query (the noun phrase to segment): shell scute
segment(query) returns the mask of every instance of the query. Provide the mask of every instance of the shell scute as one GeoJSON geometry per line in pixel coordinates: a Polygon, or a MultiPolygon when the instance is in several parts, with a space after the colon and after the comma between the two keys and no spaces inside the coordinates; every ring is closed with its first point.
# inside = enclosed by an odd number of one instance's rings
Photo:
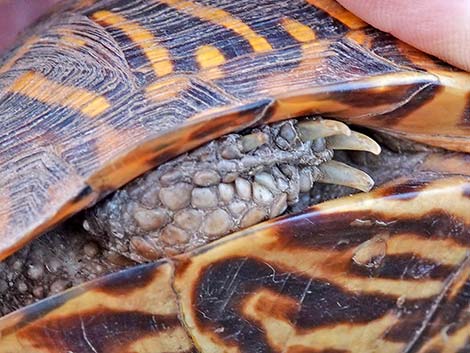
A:
{"type": "Polygon", "coordinates": [[[160,262],[135,268],[100,279],[67,292],[28,309],[23,310],[4,318],[0,324],[0,352],[20,352],[24,351],[42,353],[57,353],[66,351],[81,352],[164,352],[193,352],[193,345],[179,319],[175,296],[171,287],[172,268],[168,263],[160,262]]]}
{"type": "Polygon", "coordinates": [[[448,177],[425,180],[419,188],[410,188],[416,181],[404,179],[393,183],[393,195],[390,186],[368,194],[324,203],[303,214],[265,223],[229,237],[189,255],[180,268],[176,262],[175,286],[188,327],[198,347],[211,352],[238,350],[247,351],[254,347],[260,350],[304,350],[362,352],[366,350],[398,352],[423,352],[431,346],[451,350],[466,349],[469,336],[469,318],[462,310],[452,310],[452,315],[444,319],[444,311],[461,302],[468,308],[468,299],[463,299],[468,293],[470,260],[468,254],[470,243],[469,220],[465,210],[469,200],[461,195],[468,186],[468,178],[448,177]],[[453,322],[460,328],[453,331],[448,340],[442,339],[442,329],[453,322]]]}
{"type": "Polygon", "coordinates": [[[0,319],[0,353],[27,350],[31,352],[88,351],[93,347],[99,351],[110,352],[120,351],[145,352],[149,349],[180,352],[194,350],[202,352],[253,351],[339,351],[352,352],[375,351],[424,353],[432,350],[467,351],[470,332],[469,302],[470,276],[470,219],[467,211],[470,199],[464,195],[470,184],[469,177],[426,173],[398,180],[373,192],[327,202],[298,214],[263,223],[188,253],[154,264],[129,269],[79,287],[0,319]]]}

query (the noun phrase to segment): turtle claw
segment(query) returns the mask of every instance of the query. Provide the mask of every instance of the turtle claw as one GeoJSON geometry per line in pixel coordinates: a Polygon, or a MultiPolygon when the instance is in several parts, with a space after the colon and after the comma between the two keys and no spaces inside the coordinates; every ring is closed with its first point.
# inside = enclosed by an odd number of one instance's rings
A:
{"type": "Polygon", "coordinates": [[[317,181],[322,183],[342,185],[346,186],[366,192],[370,191],[374,185],[374,181],[369,175],[364,172],[337,161],[331,160],[320,165],[319,168],[321,175],[317,181]]]}
{"type": "Polygon", "coordinates": [[[318,120],[309,120],[298,123],[297,128],[299,134],[302,141],[314,140],[318,139],[338,135],[344,135],[349,136],[351,133],[351,131],[347,125],[341,122],[333,120],[323,119],[318,120]]]}
{"type": "Polygon", "coordinates": [[[350,136],[340,135],[331,136],[326,139],[327,148],[335,150],[347,150],[366,151],[378,155],[381,153],[381,148],[379,144],[372,139],[366,135],[353,131],[352,130],[350,136]]]}

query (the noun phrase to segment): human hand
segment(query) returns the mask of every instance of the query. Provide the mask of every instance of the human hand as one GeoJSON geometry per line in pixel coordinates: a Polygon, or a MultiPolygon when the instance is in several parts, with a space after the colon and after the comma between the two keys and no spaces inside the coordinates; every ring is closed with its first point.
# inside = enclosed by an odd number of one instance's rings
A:
{"type": "Polygon", "coordinates": [[[53,4],[60,0],[0,0],[0,54],[12,45],[17,36],[20,32],[48,10],[53,4]]]}
{"type": "Polygon", "coordinates": [[[342,5],[372,25],[395,36],[409,44],[465,70],[470,71],[470,1],[466,0],[357,0],[338,0],[342,5]]]}

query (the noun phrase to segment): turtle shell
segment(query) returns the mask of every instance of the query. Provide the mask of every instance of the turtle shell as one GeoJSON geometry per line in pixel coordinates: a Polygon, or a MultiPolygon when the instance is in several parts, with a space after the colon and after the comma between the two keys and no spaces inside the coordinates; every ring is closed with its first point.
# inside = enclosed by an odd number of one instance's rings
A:
{"type": "Polygon", "coordinates": [[[298,352],[385,352],[393,353],[470,352],[470,218],[467,211],[470,206],[468,162],[455,157],[449,170],[434,167],[440,156],[436,155],[422,168],[435,173],[422,173],[390,183],[372,192],[327,202],[297,215],[270,221],[232,235],[189,253],[113,274],[76,288],[0,319],[0,353],[27,352],[31,353],[94,352],[298,352]],[[452,169],[460,163],[467,163],[467,176],[454,176],[452,169]]]}
{"type": "Polygon", "coordinates": [[[31,29],[20,44],[5,57],[0,68],[0,230],[0,259],[4,258],[36,236],[162,162],[222,135],[248,127],[312,113],[329,116],[433,145],[468,152],[470,116],[469,102],[470,76],[421,53],[386,34],[372,28],[346,11],[334,1],[325,0],[259,1],[160,0],[112,0],[90,1],[70,1],[31,29]]]}

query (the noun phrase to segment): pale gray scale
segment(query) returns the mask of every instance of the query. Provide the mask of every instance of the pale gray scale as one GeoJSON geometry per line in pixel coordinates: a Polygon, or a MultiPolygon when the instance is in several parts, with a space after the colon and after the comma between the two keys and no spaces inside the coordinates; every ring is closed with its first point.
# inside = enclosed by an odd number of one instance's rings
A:
{"type": "Polygon", "coordinates": [[[97,235],[100,242],[104,246],[140,262],[155,259],[162,256],[186,251],[228,234],[284,213],[289,206],[298,202],[301,191],[308,192],[306,185],[312,185],[318,175],[318,166],[332,159],[333,151],[326,148],[319,150],[315,141],[301,141],[296,129],[297,120],[284,122],[251,130],[244,133],[227,135],[159,166],[123,188],[87,212],[84,224],[86,230],[97,235]],[[304,181],[306,173],[311,180],[304,181]]]}

